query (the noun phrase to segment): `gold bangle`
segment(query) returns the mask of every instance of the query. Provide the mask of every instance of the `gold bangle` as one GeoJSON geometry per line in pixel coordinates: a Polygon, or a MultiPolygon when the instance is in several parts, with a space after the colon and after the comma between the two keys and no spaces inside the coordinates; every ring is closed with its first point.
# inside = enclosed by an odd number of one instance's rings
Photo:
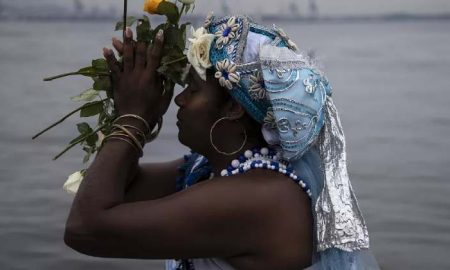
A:
{"type": "Polygon", "coordinates": [[[139,135],[141,137],[142,141],[145,141],[146,137],[144,133],[137,127],[132,125],[122,125],[123,127],[132,129],[136,131],[137,135],[139,135]]]}
{"type": "Polygon", "coordinates": [[[143,118],[138,115],[132,114],[126,114],[121,116],[120,116],[114,120],[114,124],[119,120],[125,118],[132,118],[137,119],[144,123],[145,126],[147,130],[146,134],[150,133],[151,131],[150,127],[147,121],[143,118]]]}
{"type": "MultiPolygon", "coordinates": [[[[115,136],[109,135],[102,141],[105,142],[110,139],[114,139],[123,141],[127,143],[133,147],[138,153],[140,156],[141,154],[141,153],[139,149],[135,146],[135,144],[127,139],[129,137],[118,137],[118,135],[113,135],[115,136]]],[[[103,147],[103,144],[102,145],[103,147]]]]}
{"type": "MultiPolygon", "coordinates": [[[[119,128],[113,128],[111,135],[124,135],[128,137],[129,137],[126,133],[121,130],[119,131],[117,131],[115,130],[119,128]]],[[[146,139],[145,135],[142,134],[142,131],[140,134],[136,134],[138,135],[140,140],[139,141],[140,144],[143,145],[145,144],[145,137],[146,139]]]]}
{"type": "Polygon", "coordinates": [[[120,129],[128,135],[133,141],[140,150],[141,154],[142,157],[143,153],[143,146],[133,134],[124,127],[120,125],[116,124],[115,124],[112,126],[120,129]]]}

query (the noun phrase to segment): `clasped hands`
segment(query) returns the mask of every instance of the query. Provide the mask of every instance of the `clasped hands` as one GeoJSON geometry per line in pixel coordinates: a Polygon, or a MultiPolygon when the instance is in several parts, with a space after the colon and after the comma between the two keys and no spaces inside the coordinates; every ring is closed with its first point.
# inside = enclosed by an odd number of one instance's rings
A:
{"type": "Polygon", "coordinates": [[[117,50],[118,54],[123,56],[121,64],[117,59],[112,49],[105,48],[102,50],[112,75],[113,94],[115,106],[119,116],[129,114],[139,115],[147,121],[151,128],[155,127],[158,121],[167,111],[173,96],[173,91],[164,91],[163,78],[157,71],[161,61],[164,42],[164,34],[161,29],[156,36],[154,43],[149,45],[143,42],[137,42],[133,40],[133,31],[128,27],[125,32],[124,42],[123,43],[117,39],[113,39],[113,46],[117,50]]]}

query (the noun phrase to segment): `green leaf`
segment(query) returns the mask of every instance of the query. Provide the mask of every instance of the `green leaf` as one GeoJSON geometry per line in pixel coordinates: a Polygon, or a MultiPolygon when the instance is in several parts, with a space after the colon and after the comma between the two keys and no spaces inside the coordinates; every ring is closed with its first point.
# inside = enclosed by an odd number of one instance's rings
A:
{"type": "Polygon", "coordinates": [[[101,90],[107,91],[111,89],[111,82],[109,77],[96,77],[98,78],[94,78],[94,80],[93,89],[99,91],[103,91],[101,90]]]}
{"type": "MultiPolygon", "coordinates": [[[[131,27],[136,21],[138,19],[133,16],[129,16],[128,18],[127,16],[126,23],[127,21],[126,26],[131,27]]],[[[121,21],[116,24],[115,31],[123,30],[124,23],[125,22],[121,21]]]]}
{"type": "Polygon", "coordinates": [[[92,128],[90,127],[88,123],[85,122],[77,124],[77,128],[81,135],[85,135],[90,133],[92,132],[92,128]]]}
{"type": "Polygon", "coordinates": [[[150,22],[148,17],[144,15],[142,19],[139,19],[139,22],[137,27],[136,28],[137,36],[137,40],[143,42],[150,43],[152,39],[152,34],[150,22]]]}
{"type": "Polygon", "coordinates": [[[96,133],[86,138],[86,143],[92,148],[90,149],[95,148],[97,140],[98,140],[98,134],[96,133]]]}
{"type": "Polygon", "coordinates": [[[85,107],[80,111],[80,117],[90,117],[98,114],[102,112],[103,110],[103,102],[90,102],[92,103],[87,103],[85,107]]]}
{"type": "Polygon", "coordinates": [[[109,72],[108,63],[107,65],[106,59],[100,58],[102,59],[96,59],[92,61],[92,66],[94,70],[94,71],[99,72],[109,72]]]}
{"type": "Polygon", "coordinates": [[[170,23],[175,24],[177,23],[180,16],[178,9],[178,7],[173,3],[166,1],[164,1],[159,4],[157,12],[158,14],[165,15],[170,23]]]}
{"type": "Polygon", "coordinates": [[[85,67],[80,69],[79,71],[78,69],[78,73],[82,73],[84,75],[82,76],[87,76],[91,77],[96,75],[96,71],[94,67],[90,66],[89,67],[85,67]]]}
{"type": "Polygon", "coordinates": [[[89,89],[87,90],[86,90],[79,95],[77,96],[71,97],[71,100],[77,102],[81,101],[85,101],[88,102],[93,100],[98,96],[99,92],[99,91],[93,89],[89,89]]]}
{"type": "Polygon", "coordinates": [[[166,29],[164,39],[165,37],[165,43],[168,44],[173,44],[179,48],[182,52],[185,48],[185,35],[183,30],[175,27],[168,27],[170,28],[166,29]]]}

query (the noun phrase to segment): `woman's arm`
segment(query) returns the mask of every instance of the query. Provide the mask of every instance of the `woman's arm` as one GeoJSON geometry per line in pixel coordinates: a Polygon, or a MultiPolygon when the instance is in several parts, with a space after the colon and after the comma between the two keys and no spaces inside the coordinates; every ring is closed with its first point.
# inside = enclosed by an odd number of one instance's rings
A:
{"type": "MultiPolygon", "coordinates": [[[[159,33],[154,44],[151,48],[140,42],[135,47],[132,42],[132,30],[127,29],[123,54],[123,67],[120,66],[111,50],[105,49],[104,53],[112,73],[115,105],[119,115],[132,114],[139,115],[147,121],[151,128],[155,126],[158,118],[165,113],[173,95],[170,91],[163,92],[162,81],[156,70],[160,63],[163,44],[163,34],[159,33]]],[[[94,219],[99,212],[109,209],[124,202],[127,183],[136,171],[139,155],[135,149],[123,141],[108,139],[85,174],[85,180],[81,184],[72,206],[67,222],[68,228],[78,228],[94,219]]],[[[143,131],[146,130],[144,123],[134,118],[123,118],[116,122],[120,125],[132,125],[143,131]]],[[[130,131],[136,135],[136,131],[130,131]]]]}
{"type": "Polygon", "coordinates": [[[179,171],[178,169],[184,162],[184,157],[173,161],[161,163],[147,163],[135,165],[133,176],[126,190],[124,201],[127,202],[132,202],[150,200],[161,198],[167,196],[176,192],[176,179],[179,175],[179,171]]]}

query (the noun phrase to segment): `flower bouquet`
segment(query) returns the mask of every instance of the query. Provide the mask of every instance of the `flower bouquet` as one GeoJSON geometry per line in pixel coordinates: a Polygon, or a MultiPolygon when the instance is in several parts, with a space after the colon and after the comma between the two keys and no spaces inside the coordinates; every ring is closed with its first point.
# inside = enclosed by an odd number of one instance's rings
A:
{"type": "MultiPolygon", "coordinates": [[[[146,0],[144,4],[144,11],[152,15],[166,16],[166,22],[153,27],[148,16],[144,14],[141,18],[127,17],[127,0],[124,0],[124,15],[123,20],[117,23],[115,29],[117,31],[122,30],[124,36],[126,27],[135,27],[136,39],[150,46],[154,43],[158,30],[164,30],[164,39],[163,56],[158,71],[163,77],[163,83],[165,91],[172,91],[176,84],[184,86],[184,82],[188,61],[185,54],[186,36],[186,30],[189,22],[180,24],[181,17],[188,12],[193,10],[195,0],[146,0]]],[[[81,118],[97,117],[96,126],[91,126],[85,122],[77,123],[78,134],[63,151],[54,157],[54,161],[74,147],[80,145],[85,153],[83,160],[84,164],[88,163],[91,157],[100,150],[103,138],[111,133],[113,129],[113,122],[118,116],[114,104],[112,77],[105,58],[91,60],[92,64],[77,71],[46,78],[43,81],[50,81],[69,76],[84,76],[93,80],[93,86],[70,99],[75,102],[83,102],[83,104],[47,128],[35,135],[32,139],[35,139],[73,115],[78,113],[81,118]]],[[[72,174],[64,185],[64,189],[70,193],[75,193],[86,171],[83,169],[72,174]]],[[[157,131],[151,134],[158,134],[162,123],[159,123],[157,131]]]]}

